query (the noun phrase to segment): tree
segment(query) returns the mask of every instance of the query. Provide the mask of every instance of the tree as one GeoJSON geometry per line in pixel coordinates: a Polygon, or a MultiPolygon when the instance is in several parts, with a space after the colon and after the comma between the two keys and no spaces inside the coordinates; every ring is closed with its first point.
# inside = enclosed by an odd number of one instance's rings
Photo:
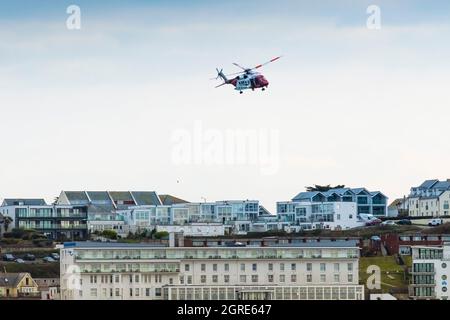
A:
{"type": "Polygon", "coordinates": [[[102,232],[102,236],[109,239],[116,240],[117,238],[117,232],[113,230],[105,230],[102,232]]]}
{"type": "Polygon", "coordinates": [[[167,238],[169,235],[170,234],[166,231],[158,231],[160,232],[156,232],[154,235],[154,236],[156,239],[160,239],[167,238]]]}
{"type": "Polygon", "coordinates": [[[315,186],[310,186],[306,187],[306,190],[309,192],[317,192],[315,191],[321,192],[325,192],[330,190],[331,189],[345,188],[345,185],[338,185],[333,187],[330,185],[324,185],[326,186],[318,185],[313,185],[315,186]]]}

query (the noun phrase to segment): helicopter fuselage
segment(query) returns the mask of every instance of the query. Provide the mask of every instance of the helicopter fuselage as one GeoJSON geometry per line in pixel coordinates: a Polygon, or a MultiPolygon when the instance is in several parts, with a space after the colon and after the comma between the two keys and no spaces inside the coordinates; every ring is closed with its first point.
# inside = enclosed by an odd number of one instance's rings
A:
{"type": "Polygon", "coordinates": [[[233,85],[235,88],[235,90],[242,91],[242,90],[251,89],[253,90],[259,88],[264,88],[268,87],[269,83],[267,79],[261,74],[257,73],[247,73],[242,75],[241,75],[234,78],[229,81],[229,83],[233,85]]]}

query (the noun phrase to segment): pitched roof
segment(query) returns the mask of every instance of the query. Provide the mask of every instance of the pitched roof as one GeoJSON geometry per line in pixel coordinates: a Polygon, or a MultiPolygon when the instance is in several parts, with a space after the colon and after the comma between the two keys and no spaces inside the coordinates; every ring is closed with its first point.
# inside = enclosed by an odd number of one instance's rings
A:
{"type": "Polygon", "coordinates": [[[440,181],[436,179],[431,179],[433,180],[427,180],[422,183],[419,187],[420,188],[424,189],[428,189],[432,187],[437,183],[440,181]]]}
{"type": "Polygon", "coordinates": [[[273,216],[264,206],[260,205],[259,208],[259,216],[264,215],[273,216]]]}
{"type": "Polygon", "coordinates": [[[156,192],[152,191],[133,191],[131,192],[135,200],[137,205],[160,205],[162,204],[156,192]]]}
{"type": "Polygon", "coordinates": [[[340,195],[342,195],[349,191],[349,192],[354,193],[350,188],[334,188],[336,189],[331,189],[327,192],[334,192],[340,195]]]}
{"type": "Polygon", "coordinates": [[[295,196],[292,200],[295,201],[303,200],[308,199],[310,199],[318,194],[322,194],[321,192],[315,191],[312,191],[308,192],[301,192],[295,196]]]}
{"type": "Polygon", "coordinates": [[[171,195],[160,195],[159,198],[160,198],[163,205],[168,205],[184,203],[189,203],[189,202],[179,198],[175,197],[171,195]]]}
{"type": "Polygon", "coordinates": [[[47,205],[47,204],[44,199],[28,199],[12,198],[8,198],[3,200],[3,206],[13,206],[18,205],[37,206],[43,206],[47,205]]]}
{"type": "Polygon", "coordinates": [[[360,188],[352,188],[351,190],[356,194],[358,194],[364,191],[365,192],[370,194],[367,189],[366,189],[362,187],[360,188]]]}
{"type": "Polygon", "coordinates": [[[82,191],[64,191],[65,194],[70,204],[88,204],[89,202],[88,196],[87,196],[86,192],[82,191]]]}
{"type": "Polygon", "coordinates": [[[395,208],[402,204],[404,200],[403,198],[397,198],[399,199],[395,199],[391,204],[390,203],[388,207],[393,207],[391,208],[395,207],[395,208]]]}
{"type": "Polygon", "coordinates": [[[443,190],[449,190],[450,188],[450,181],[440,181],[435,184],[434,184],[432,188],[434,189],[443,190]]]}
{"type": "Polygon", "coordinates": [[[17,287],[17,286],[20,282],[28,273],[0,273],[0,287],[17,287]]]}

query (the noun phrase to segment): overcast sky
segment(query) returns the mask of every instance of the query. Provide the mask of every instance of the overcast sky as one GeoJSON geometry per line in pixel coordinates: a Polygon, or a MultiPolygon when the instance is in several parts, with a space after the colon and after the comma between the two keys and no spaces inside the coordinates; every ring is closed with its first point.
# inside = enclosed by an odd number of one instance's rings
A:
{"type": "Polygon", "coordinates": [[[341,184],[381,191],[392,199],[408,193],[410,188],[429,178],[450,178],[450,3],[447,1],[0,1],[0,106],[2,155],[0,159],[0,197],[45,197],[49,201],[59,194],[60,190],[153,190],[189,200],[256,199],[273,211],[276,201],[289,200],[310,184],[341,184]],[[200,123],[203,131],[226,136],[227,131],[249,130],[260,135],[259,144],[269,144],[274,171],[265,173],[260,163],[247,163],[237,165],[208,163],[207,161],[180,164],[174,160],[175,132],[189,132],[194,141],[208,147],[207,140],[195,141],[195,133],[200,123]],[[248,91],[241,95],[230,86],[213,89],[219,83],[209,79],[215,76],[215,67],[222,67],[226,73],[240,71],[232,63],[254,66],[280,54],[283,58],[261,70],[270,83],[268,91],[248,91]],[[381,30],[371,30],[366,25],[366,8],[373,3],[381,8],[381,30]],[[81,7],[81,30],[68,30],[66,9],[71,3],[81,7]],[[268,133],[277,133],[272,140],[265,136],[268,133]]]}

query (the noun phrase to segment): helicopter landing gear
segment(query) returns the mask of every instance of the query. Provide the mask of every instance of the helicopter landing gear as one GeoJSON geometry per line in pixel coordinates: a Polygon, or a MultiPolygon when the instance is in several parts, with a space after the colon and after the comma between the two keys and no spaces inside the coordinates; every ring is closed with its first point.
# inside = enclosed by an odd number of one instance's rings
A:
{"type": "Polygon", "coordinates": [[[240,91],[240,94],[243,94],[243,91],[240,91]]]}
{"type": "Polygon", "coordinates": [[[264,87],[263,86],[262,91],[265,91],[267,89],[264,87]]]}

